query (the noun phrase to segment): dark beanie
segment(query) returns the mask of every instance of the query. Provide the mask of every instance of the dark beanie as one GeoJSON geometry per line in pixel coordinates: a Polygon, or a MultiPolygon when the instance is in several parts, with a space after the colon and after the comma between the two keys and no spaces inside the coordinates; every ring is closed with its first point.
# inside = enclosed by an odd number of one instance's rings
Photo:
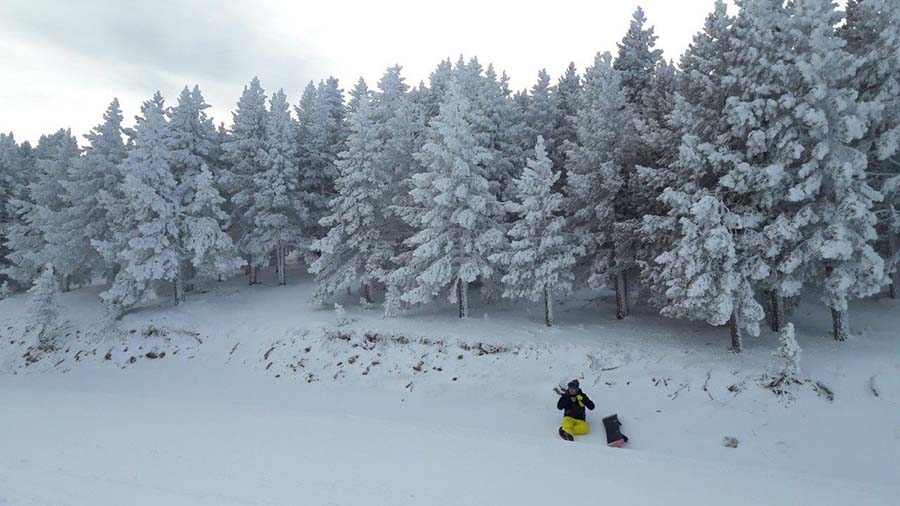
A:
{"type": "Polygon", "coordinates": [[[577,379],[573,379],[575,380],[570,381],[567,386],[570,388],[578,389],[580,384],[579,385],[579,381],[577,379]]]}

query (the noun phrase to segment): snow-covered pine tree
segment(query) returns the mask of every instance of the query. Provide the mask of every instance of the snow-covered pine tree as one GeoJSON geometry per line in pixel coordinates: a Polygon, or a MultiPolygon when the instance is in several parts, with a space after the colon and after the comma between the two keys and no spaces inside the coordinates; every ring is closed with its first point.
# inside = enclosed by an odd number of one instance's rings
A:
{"type": "Polygon", "coordinates": [[[271,97],[261,157],[262,170],[248,181],[252,204],[248,209],[247,215],[253,217],[248,231],[243,238],[239,249],[258,259],[267,259],[274,253],[276,261],[279,285],[286,285],[285,258],[290,249],[309,246],[304,235],[310,228],[310,215],[307,205],[308,200],[298,187],[299,179],[296,146],[296,126],[291,118],[289,106],[283,91],[279,90],[271,97]]]}
{"type": "Polygon", "coordinates": [[[197,85],[192,89],[184,88],[175,107],[169,110],[168,139],[170,169],[176,183],[175,195],[178,217],[179,234],[177,248],[180,258],[180,266],[174,282],[176,304],[184,301],[187,292],[191,291],[198,276],[205,279],[216,279],[221,275],[229,274],[240,265],[235,246],[224,228],[227,223],[227,217],[222,208],[224,200],[215,184],[213,173],[216,169],[214,156],[217,149],[217,135],[214,125],[204,111],[210,107],[205,101],[197,85]]]}
{"type": "Polygon", "coordinates": [[[483,115],[487,120],[484,132],[487,146],[494,151],[490,178],[496,189],[498,197],[509,197],[515,193],[513,182],[525,164],[525,151],[521,146],[525,131],[525,123],[517,115],[512,99],[508,75],[504,72],[498,77],[492,65],[489,65],[481,82],[481,93],[477,95],[483,115]]]}
{"type": "Polygon", "coordinates": [[[162,96],[158,92],[141,106],[142,115],[136,118],[133,143],[123,164],[124,179],[121,190],[124,197],[122,208],[114,210],[123,222],[110,241],[98,241],[99,247],[114,251],[120,268],[111,287],[100,296],[106,304],[111,317],[119,318],[134,305],[156,296],[156,292],[162,283],[171,283],[178,277],[181,264],[180,202],[177,193],[177,182],[171,168],[171,137],[162,96]]]}
{"type": "Polygon", "coordinates": [[[557,190],[563,190],[567,184],[566,153],[568,143],[574,143],[577,137],[575,119],[579,106],[579,98],[582,88],[581,77],[578,73],[574,63],[570,63],[565,72],[559,79],[556,86],[557,92],[557,98],[555,102],[558,109],[556,116],[557,120],[555,135],[559,158],[557,166],[560,172],[560,177],[557,183],[557,190]]]}
{"type": "Polygon", "coordinates": [[[258,78],[254,77],[248,86],[245,86],[236,108],[232,114],[233,122],[230,132],[221,146],[224,160],[228,167],[224,174],[223,189],[230,198],[231,218],[230,234],[240,253],[246,257],[247,271],[251,285],[257,282],[257,268],[266,261],[262,258],[256,258],[242,246],[246,244],[245,236],[252,232],[255,217],[249,213],[254,207],[254,187],[251,183],[263,170],[263,154],[267,123],[266,96],[258,78]]]}
{"type": "Polygon", "coordinates": [[[428,302],[443,289],[450,287],[450,300],[458,304],[460,317],[468,317],[467,287],[472,281],[490,279],[495,272],[487,258],[504,244],[503,211],[485,174],[493,161],[494,151],[482,144],[477,136],[475,126],[487,121],[466,95],[461,78],[458,74],[451,82],[440,112],[430,123],[425,144],[416,155],[424,170],[412,177],[414,188],[411,192],[414,202],[411,207],[399,209],[403,218],[416,232],[406,242],[412,248],[399,259],[402,266],[393,272],[391,278],[393,286],[411,287],[401,295],[403,301],[414,304],[428,302]]]}
{"type": "MultiPolygon", "coordinates": [[[[413,230],[398,214],[395,209],[413,205],[413,199],[409,192],[413,189],[412,175],[420,170],[415,155],[425,142],[425,132],[427,100],[430,96],[425,88],[410,91],[401,74],[401,66],[394,66],[387,69],[378,84],[378,91],[374,94],[372,110],[374,125],[382,145],[382,150],[378,163],[387,181],[384,191],[384,197],[389,206],[383,213],[382,236],[386,244],[391,244],[392,258],[402,254],[406,247],[402,242],[413,234],[413,230]]],[[[401,290],[390,283],[390,273],[396,266],[392,259],[383,264],[379,272],[379,280],[386,288],[384,309],[386,314],[396,314],[402,302],[399,298],[401,290]]],[[[368,296],[371,300],[371,289],[368,296]]]]}
{"type": "Polygon", "coordinates": [[[757,284],[770,298],[770,325],[777,330],[784,321],[782,298],[798,295],[803,285],[800,263],[794,255],[798,248],[801,236],[786,198],[785,165],[793,159],[797,144],[791,141],[791,123],[785,120],[793,115],[785,83],[780,77],[785,63],[794,57],[785,53],[786,11],[781,0],[749,0],[741,3],[739,15],[734,20],[727,16],[724,2],[719,2],[682,63],[685,70],[680,83],[674,122],[683,133],[679,156],[673,168],[687,182],[682,186],[689,194],[702,189],[721,198],[731,213],[740,217],[741,228],[733,230],[741,259],[763,257],[767,265],[767,276],[757,284]]]}
{"type": "Polygon", "coordinates": [[[9,251],[7,247],[7,230],[13,223],[8,203],[13,199],[17,180],[17,172],[20,168],[19,147],[12,132],[8,134],[0,133],[0,285],[4,285],[10,289],[9,279],[5,272],[9,265],[7,258],[9,251]]]}
{"type": "MultiPolygon", "coordinates": [[[[671,121],[672,126],[677,132],[677,155],[667,168],[672,179],[670,188],[691,196],[702,188],[714,193],[718,180],[725,172],[722,161],[705,155],[714,148],[717,136],[728,131],[729,127],[723,116],[727,97],[737,91],[723,82],[730,69],[726,58],[731,54],[730,29],[733,20],[727,13],[727,6],[724,0],[717,0],[714,11],[706,18],[703,30],[695,35],[691,44],[679,63],[682,71],[677,78],[675,105],[671,121]]],[[[680,205],[675,208],[656,209],[644,215],[641,233],[643,245],[654,245],[654,257],[662,252],[672,250],[679,239],[679,213],[690,211],[690,205],[680,205]]],[[[662,278],[661,265],[652,258],[641,261],[641,275],[644,283],[652,292],[655,303],[661,306],[667,305],[666,282],[662,278]]]]}
{"type": "MultiPolygon", "coordinates": [[[[42,136],[35,151],[34,174],[22,180],[20,184],[28,184],[8,203],[13,222],[8,230],[7,245],[11,251],[7,258],[11,264],[6,270],[7,275],[26,287],[38,276],[43,265],[51,261],[65,261],[68,253],[63,249],[55,247],[47,241],[47,236],[56,232],[59,222],[55,216],[66,207],[65,190],[62,185],[73,163],[77,160],[79,153],[77,142],[69,130],[62,129],[51,135],[42,136]]],[[[56,273],[62,276],[65,287],[70,272],[56,273]]]]}
{"type": "Polygon", "coordinates": [[[900,217],[897,210],[900,205],[900,3],[888,0],[848,0],[846,8],[846,21],[838,31],[847,44],[846,49],[861,63],[853,81],[861,102],[869,102],[879,109],[870,123],[867,133],[857,143],[858,149],[867,154],[868,160],[867,174],[873,185],[880,189],[885,201],[876,204],[879,235],[879,247],[885,258],[886,273],[890,278],[890,294],[892,298],[900,298],[900,239],[900,217]]]}
{"type": "Polygon", "coordinates": [[[338,194],[330,203],[330,214],[321,220],[320,224],[328,230],[327,235],[313,244],[312,250],[321,254],[310,266],[310,271],[316,274],[318,284],[315,298],[322,302],[349,289],[356,283],[361,283],[364,303],[371,303],[372,284],[383,279],[388,265],[394,253],[391,231],[385,226],[388,203],[390,175],[379,161],[384,147],[373,119],[371,100],[364,82],[361,78],[353,93],[357,98],[355,110],[350,117],[350,132],[346,151],[342,152],[337,163],[339,175],[335,183],[338,194]]]}
{"type": "MultiPolygon", "coordinates": [[[[379,138],[383,143],[383,151],[380,162],[389,175],[389,201],[395,205],[403,205],[409,203],[409,178],[419,169],[414,156],[424,143],[423,136],[426,121],[424,107],[414,101],[402,76],[400,66],[394,66],[387,69],[378,84],[378,91],[373,95],[372,112],[373,120],[379,138]]],[[[395,232],[401,232],[400,238],[409,237],[402,229],[402,222],[395,217],[391,225],[395,232]]]]}
{"type": "Polygon", "coordinates": [[[649,201],[655,204],[655,197],[661,194],[662,191],[678,178],[668,170],[678,154],[679,133],[672,122],[672,116],[675,106],[675,98],[677,70],[674,65],[662,59],[654,70],[650,88],[643,98],[639,127],[644,150],[641,155],[642,162],[646,162],[640,175],[651,192],[657,193],[649,201]]]}
{"type": "Polygon", "coordinates": [[[631,241],[625,234],[629,218],[629,195],[626,191],[626,174],[631,170],[639,140],[633,107],[628,103],[626,91],[622,86],[620,72],[611,67],[612,59],[609,53],[597,54],[593,65],[585,73],[580,109],[575,120],[577,141],[569,145],[567,166],[569,179],[567,191],[571,225],[584,251],[582,266],[586,271],[582,277],[591,286],[604,286],[612,279],[617,295],[617,317],[621,319],[627,315],[625,283],[626,271],[633,261],[632,251],[628,247],[631,241]]]}
{"type": "Polygon", "coordinates": [[[662,51],[655,48],[657,38],[653,27],[645,28],[647,20],[642,8],[638,7],[633,14],[627,33],[617,45],[618,53],[613,65],[614,69],[621,72],[621,86],[625,91],[628,102],[638,107],[642,107],[645,102],[645,96],[651,91],[654,74],[658,64],[662,58],[662,51]]]}
{"type": "Polygon", "coordinates": [[[794,101],[788,112],[795,125],[787,142],[793,141],[796,150],[789,165],[787,199],[793,209],[792,218],[798,224],[803,243],[792,255],[799,261],[806,280],[823,288],[822,300],[832,309],[835,340],[845,340],[847,333],[846,311],[848,299],[864,297],[877,293],[884,284],[884,262],[874,250],[876,217],[873,210],[874,203],[881,200],[881,195],[870,187],[866,179],[867,155],[858,149],[857,141],[865,136],[870,122],[877,112],[877,105],[860,101],[851,82],[861,61],[844,49],[845,42],[834,33],[843,16],[829,0],[795,0],[788,5],[786,41],[793,55],[792,65],[787,68],[786,98],[794,101]]]}
{"type": "Polygon", "coordinates": [[[657,63],[648,92],[644,94],[637,123],[641,144],[637,157],[637,166],[629,189],[634,203],[634,234],[640,238],[636,246],[636,262],[643,280],[647,279],[648,266],[653,266],[657,255],[671,244],[673,232],[678,227],[657,229],[648,234],[645,226],[649,217],[665,216],[668,211],[661,197],[666,189],[678,187],[685,182],[685,177],[672,167],[679,154],[680,132],[672,120],[675,107],[675,86],[677,73],[675,66],[664,61],[657,63]]]}
{"type": "Polygon", "coordinates": [[[28,201],[28,190],[29,182],[35,178],[35,154],[28,141],[24,141],[18,146],[11,132],[8,136],[0,134],[0,171],[2,171],[4,199],[0,203],[0,215],[2,219],[0,226],[0,277],[6,285],[9,290],[20,290],[26,288],[28,284],[17,282],[11,271],[15,267],[12,261],[12,235],[16,232],[23,233],[29,230],[23,220],[28,215],[22,211],[21,206],[28,201]]]}
{"type": "Polygon", "coordinates": [[[58,276],[52,264],[47,263],[35,280],[33,286],[29,291],[28,309],[31,322],[38,331],[39,346],[43,349],[52,348],[52,340],[49,334],[55,326],[59,316],[59,294],[60,290],[58,276]]]}
{"type": "Polygon", "coordinates": [[[89,281],[93,275],[102,274],[110,283],[115,275],[115,265],[107,262],[94,245],[94,241],[105,242],[109,240],[116,224],[109,210],[112,206],[108,199],[121,200],[122,196],[119,190],[124,179],[120,167],[127,154],[123,136],[122,124],[123,118],[118,100],[114,98],[104,114],[103,121],[84,136],[90,143],[83,150],[83,156],[72,165],[64,181],[66,205],[55,217],[57,224],[53,232],[47,235],[48,241],[58,250],[67,252],[64,263],[55,264],[63,274],[78,274],[79,281],[89,281]]]}
{"type": "Polygon", "coordinates": [[[225,201],[216,185],[215,176],[211,169],[204,164],[199,171],[181,184],[182,195],[190,194],[191,198],[182,204],[180,218],[184,248],[183,255],[185,259],[182,263],[188,273],[184,279],[192,283],[186,287],[191,290],[194,279],[218,280],[237,271],[244,264],[224,227],[229,218],[223,209],[225,201]]]}
{"type": "Polygon", "coordinates": [[[429,84],[424,102],[425,115],[428,120],[438,115],[440,111],[440,106],[446,97],[450,81],[454,74],[454,69],[453,64],[449,58],[441,61],[429,77],[429,84]]]}
{"type": "MultiPolygon", "coordinates": [[[[232,240],[232,244],[236,244],[234,240],[235,224],[235,207],[232,198],[234,191],[232,166],[225,154],[224,146],[229,139],[229,131],[221,121],[216,129],[216,135],[212,157],[215,162],[213,177],[213,183],[219,192],[224,201],[220,206],[227,220],[222,225],[222,229],[228,233],[232,240]]],[[[226,278],[221,272],[216,279],[220,282],[226,278]]],[[[250,270],[246,263],[243,267],[245,274],[250,270]]]]}
{"type": "Polygon", "coordinates": [[[530,99],[525,114],[525,128],[528,134],[525,140],[529,150],[533,150],[537,137],[542,137],[549,156],[554,166],[554,170],[558,171],[561,164],[562,153],[557,154],[556,130],[558,126],[558,120],[559,108],[557,103],[556,91],[550,82],[550,77],[545,68],[538,72],[538,80],[531,89],[530,99]]]}
{"type": "MultiPolygon", "coordinates": [[[[338,158],[338,154],[344,150],[347,136],[346,115],[346,108],[343,101],[343,92],[336,78],[331,77],[320,82],[315,93],[311,111],[307,111],[308,106],[304,107],[302,116],[298,113],[305,140],[301,160],[300,174],[301,190],[314,200],[308,203],[315,229],[306,233],[310,237],[322,237],[324,233],[317,224],[319,220],[328,212],[328,202],[335,196],[334,181],[337,176],[335,162],[338,158]]],[[[302,105],[308,97],[305,93],[301,100],[302,105]]]]}
{"type": "Polygon", "coordinates": [[[368,87],[368,86],[364,79],[360,77],[354,87],[349,93],[349,99],[347,102],[347,111],[348,129],[350,128],[349,123],[349,118],[357,109],[361,101],[371,101],[373,93],[368,87]]]}
{"type": "MultiPolygon", "coordinates": [[[[646,177],[639,177],[638,170],[642,167],[655,167],[656,157],[651,146],[646,144],[638,129],[639,147],[631,151],[631,159],[623,160],[622,185],[616,206],[617,213],[615,242],[617,250],[618,276],[617,289],[621,292],[616,298],[621,301],[618,308],[618,316],[623,317],[628,314],[628,289],[631,273],[638,270],[638,260],[649,256],[643,249],[640,232],[643,216],[656,201],[659,194],[655,186],[647,184],[646,177]]],[[[651,103],[657,68],[662,58],[662,51],[655,48],[657,38],[652,27],[645,27],[647,20],[644,12],[639,6],[634,13],[627,32],[617,47],[618,52],[612,67],[620,74],[621,86],[628,104],[633,110],[635,124],[639,126],[647,123],[646,119],[656,114],[647,108],[651,103]]]]}
{"type": "Polygon", "coordinates": [[[665,286],[666,305],[660,310],[663,315],[676,318],[701,319],[713,325],[730,324],[733,350],[736,354],[743,350],[742,333],[745,328],[753,335],[759,335],[759,322],[764,316],[764,310],[755,299],[752,283],[767,272],[766,265],[759,260],[742,258],[739,238],[734,236],[732,230],[741,228],[740,217],[730,213],[721,200],[712,195],[698,194],[695,198],[681,192],[667,190],[662,199],[674,210],[673,215],[680,216],[680,235],[672,249],[659,255],[656,260],[661,266],[659,279],[665,286]]]}
{"type": "Polygon", "coordinates": [[[508,251],[492,255],[490,259],[501,264],[507,270],[502,279],[505,298],[526,298],[535,301],[543,299],[546,326],[554,325],[553,309],[553,294],[566,294],[571,291],[574,278],[573,270],[580,247],[574,244],[566,226],[566,220],[562,213],[563,196],[552,189],[560,175],[552,170],[553,163],[548,157],[542,136],[538,136],[532,157],[527,162],[527,166],[516,181],[517,193],[516,201],[507,203],[507,210],[518,217],[507,234],[512,240],[508,251]]]}

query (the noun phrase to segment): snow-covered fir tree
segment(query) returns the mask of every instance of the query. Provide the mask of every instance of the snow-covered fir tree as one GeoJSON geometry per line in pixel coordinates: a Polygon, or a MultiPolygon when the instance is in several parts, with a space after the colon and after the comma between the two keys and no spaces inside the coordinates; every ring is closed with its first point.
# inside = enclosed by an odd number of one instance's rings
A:
{"type": "Polygon", "coordinates": [[[253,258],[253,254],[245,248],[245,237],[252,232],[255,217],[250,213],[254,206],[255,188],[251,183],[263,170],[263,154],[267,123],[266,96],[258,78],[254,77],[244,89],[235,110],[232,114],[233,124],[229,133],[221,145],[223,159],[227,166],[223,183],[223,190],[229,196],[230,206],[230,234],[240,253],[245,256],[251,285],[256,282],[256,269],[265,259],[253,258]]]}
{"type": "Polygon", "coordinates": [[[645,102],[645,97],[652,89],[653,76],[662,57],[662,51],[655,48],[657,38],[652,27],[644,27],[647,21],[646,16],[642,8],[638,7],[633,14],[629,28],[622,41],[617,44],[618,53],[613,66],[617,71],[621,72],[621,86],[625,91],[628,102],[638,107],[642,106],[645,102]]]}
{"type": "MultiPolygon", "coordinates": [[[[732,86],[726,86],[723,81],[729,70],[726,58],[731,53],[730,28],[733,20],[727,13],[727,6],[723,0],[717,0],[714,11],[706,18],[703,30],[694,36],[692,43],[682,57],[680,64],[682,71],[677,78],[677,93],[671,122],[679,137],[677,155],[667,168],[671,181],[669,187],[690,196],[704,188],[713,192],[718,180],[724,173],[723,161],[707,155],[713,148],[718,136],[730,128],[723,117],[727,97],[735,91],[732,86]]],[[[656,255],[671,249],[678,240],[680,214],[691,210],[689,205],[680,206],[656,209],[644,215],[641,233],[645,245],[652,245],[656,255]]],[[[667,303],[665,280],[661,278],[661,266],[652,258],[641,260],[642,279],[652,292],[656,303],[662,307],[667,303]]]]}
{"type": "Polygon", "coordinates": [[[900,238],[900,217],[897,210],[900,205],[900,4],[889,0],[848,0],[846,8],[846,21],[838,31],[847,44],[846,49],[861,63],[853,79],[854,87],[859,94],[859,101],[872,103],[876,110],[870,122],[868,131],[857,143],[858,149],[867,154],[868,162],[867,173],[872,185],[881,190],[885,200],[876,204],[879,235],[879,248],[885,258],[886,273],[890,278],[890,293],[892,298],[900,298],[900,238]]]}
{"type": "Polygon", "coordinates": [[[674,65],[663,60],[656,65],[648,92],[644,95],[640,110],[639,129],[643,146],[642,161],[645,171],[651,168],[651,174],[640,174],[649,184],[651,191],[661,192],[664,188],[669,186],[676,177],[667,171],[678,154],[679,133],[671,121],[675,105],[676,69],[674,65]]]}
{"type": "MultiPolygon", "coordinates": [[[[297,112],[300,127],[299,136],[300,180],[301,190],[313,200],[307,204],[312,218],[311,223],[315,224],[328,212],[328,202],[335,196],[334,183],[338,173],[335,164],[340,152],[344,150],[347,136],[346,117],[346,108],[343,101],[343,92],[336,78],[331,77],[320,82],[313,92],[309,86],[302,96],[297,112]]],[[[307,234],[312,237],[321,237],[325,233],[317,226],[307,234]]]]}
{"type": "MultiPolygon", "coordinates": [[[[640,167],[655,167],[655,158],[650,147],[644,144],[639,128],[633,138],[638,142],[638,146],[627,145],[628,157],[620,158],[619,176],[621,181],[616,198],[616,257],[617,317],[624,318],[628,313],[628,294],[629,280],[639,267],[638,261],[648,255],[642,251],[641,237],[639,233],[643,214],[659,195],[638,173],[640,167]]],[[[632,117],[625,128],[631,137],[632,123],[636,128],[645,123],[644,118],[650,114],[645,108],[653,89],[655,72],[662,56],[661,50],[655,48],[656,38],[653,27],[646,27],[646,16],[639,6],[634,13],[628,30],[622,40],[617,44],[618,52],[612,66],[619,76],[620,85],[632,117]]]]}
{"type": "Polygon", "coordinates": [[[309,246],[303,235],[310,229],[310,214],[307,208],[308,200],[299,188],[299,167],[296,149],[296,127],[290,115],[290,109],[284,92],[280,90],[271,97],[261,157],[262,170],[249,180],[247,190],[252,196],[246,215],[253,217],[248,230],[241,240],[240,249],[248,253],[253,260],[254,269],[274,253],[279,284],[286,285],[285,262],[287,253],[292,249],[309,246]]]}
{"type": "MultiPolygon", "coordinates": [[[[12,222],[7,231],[7,247],[11,250],[7,258],[10,264],[4,272],[10,277],[26,287],[38,276],[44,264],[57,260],[65,260],[67,251],[48,242],[48,234],[55,234],[60,223],[55,217],[66,207],[65,190],[62,184],[79,155],[78,143],[69,130],[60,130],[50,136],[42,136],[34,153],[34,165],[33,174],[28,174],[20,183],[20,189],[8,204],[12,222]]],[[[71,272],[58,273],[66,283],[71,272]]]]}
{"type": "Polygon", "coordinates": [[[801,269],[807,281],[822,288],[822,301],[832,310],[835,340],[845,340],[848,331],[846,317],[848,299],[868,296],[878,292],[885,283],[883,261],[872,246],[876,238],[874,204],[883,198],[866,181],[867,156],[858,149],[857,141],[864,137],[877,110],[873,104],[860,101],[851,82],[861,61],[844,49],[844,42],[834,32],[842,17],[834,4],[826,0],[796,0],[790,3],[786,46],[795,56],[788,70],[787,97],[796,101],[789,111],[796,124],[786,141],[794,143],[793,158],[786,167],[788,174],[787,198],[792,219],[799,227],[803,243],[791,256],[801,262],[801,269]]]}
{"type": "Polygon", "coordinates": [[[538,80],[531,89],[527,108],[525,112],[525,126],[527,133],[525,140],[529,150],[533,149],[537,137],[542,137],[549,156],[554,165],[554,170],[558,170],[562,162],[561,158],[562,154],[557,154],[556,132],[558,121],[559,108],[556,102],[556,91],[551,84],[549,75],[545,68],[538,72],[538,80]]]}
{"type": "Polygon", "coordinates": [[[380,280],[387,290],[385,294],[385,313],[393,313],[400,303],[398,289],[390,283],[390,272],[397,267],[393,259],[404,252],[406,247],[403,241],[412,235],[413,229],[397,214],[396,209],[410,206],[414,203],[410,192],[413,188],[412,175],[421,170],[415,155],[425,142],[426,111],[428,94],[421,91],[409,90],[401,74],[401,67],[394,66],[387,69],[378,84],[378,89],[373,98],[373,118],[382,146],[379,162],[387,182],[384,191],[384,198],[389,207],[383,213],[382,236],[385,242],[392,245],[393,252],[392,259],[381,267],[380,280]]]}
{"type": "MultiPolygon", "coordinates": [[[[388,200],[395,205],[409,204],[410,177],[420,169],[414,155],[424,143],[424,132],[426,121],[424,107],[416,102],[402,76],[400,66],[394,66],[387,69],[378,84],[378,90],[373,94],[372,114],[374,123],[383,146],[380,162],[388,173],[388,200]]],[[[390,227],[403,238],[409,236],[402,230],[403,223],[394,216],[390,227]]]]}
{"type": "Polygon", "coordinates": [[[369,89],[368,85],[361,76],[349,93],[349,98],[347,102],[347,111],[348,129],[350,129],[349,122],[349,118],[357,109],[361,101],[371,101],[373,95],[373,91],[369,89]]]}
{"type": "Polygon", "coordinates": [[[450,81],[454,74],[454,69],[453,64],[449,58],[441,61],[429,77],[429,84],[424,102],[425,115],[429,120],[439,114],[441,105],[445,99],[449,86],[450,81]]]}
{"type": "Polygon", "coordinates": [[[180,204],[177,194],[177,182],[171,168],[171,142],[163,97],[158,92],[141,106],[141,115],[136,118],[133,143],[123,164],[124,179],[121,190],[124,196],[124,206],[116,211],[117,217],[125,222],[117,230],[112,240],[99,242],[99,247],[115,251],[116,259],[121,266],[111,287],[101,295],[112,317],[119,318],[130,308],[143,301],[153,298],[163,283],[173,283],[181,270],[181,236],[179,222],[180,204]]]}
{"type": "Polygon", "coordinates": [[[427,141],[416,156],[424,170],[412,177],[414,188],[411,192],[413,205],[400,209],[403,218],[416,232],[406,241],[411,249],[400,258],[401,267],[391,274],[391,283],[396,287],[403,287],[402,301],[413,304],[427,302],[449,287],[449,299],[458,304],[460,318],[468,316],[468,285],[475,280],[487,280],[496,274],[488,258],[504,244],[503,210],[485,174],[493,161],[494,151],[478,142],[475,125],[483,124],[486,120],[464,92],[464,84],[458,76],[451,81],[446,98],[437,117],[433,118],[427,131],[427,141]]]}
{"type": "Polygon", "coordinates": [[[557,183],[557,189],[561,190],[565,188],[567,184],[566,151],[569,143],[574,143],[577,137],[575,120],[579,106],[579,99],[582,88],[582,82],[574,63],[570,63],[565,72],[559,79],[556,86],[557,94],[556,105],[558,109],[556,116],[558,122],[556,126],[555,137],[558,149],[560,178],[557,183]]]}
{"type": "Polygon", "coordinates": [[[552,170],[552,163],[547,154],[543,139],[539,135],[534,150],[534,154],[516,182],[517,196],[515,201],[507,203],[507,210],[518,217],[508,232],[511,242],[508,250],[491,256],[491,260],[499,263],[505,267],[506,274],[502,278],[505,298],[527,298],[533,301],[543,300],[546,326],[554,325],[553,298],[555,294],[565,295],[571,291],[574,278],[573,267],[580,249],[574,242],[566,226],[566,218],[561,215],[563,196],[552,189],[560,175],[552,170]]]}
{"type": "Polygon", "coordinates": [[[633,167],[634,154],[639,145],[634,109],[628,104],[626,91],[621,84],[621,74],[612,67],[612,59],[609,53],[597,54],[593,66],[586,69],[580,109],[575,120],[577,141],[569,147],[567,164],[569,180],[567,205],[571,216],[571,223],[584,251],[583,263],[584,277],[590,286],[605,286],[611,279],[617,294],[617,317],[621,319],[628,315],[625,281],[626,272],[633,262],[633,255],[629,208],[633,203],[628,200],[629,195],[626,191],[627,174],[633,167]]]}
{"type": "Polygon", "coordinates": [[[28,312],[32,324],[37,331],[39,345],[42,349],[52,347],[52,332],[58,319],[60,310],[59,305],[59,298],[60,290],[58,276],[52,264],[48,263],[44,266],[29,292],[28,303],[28,312]]]}
{"type": "Polygon", "coordinates": [[[493,159],[487,175],[493,184],[498,197],[509,197],[515,192],[513,182],[524,165],[526,150],[523,149],[521,140],[525,134],[525,126],[518,117],[512,99],[512,93],[509,87],[509,78],[505,72],[498,77],[492,65],[489,65],[481,82],[481,91],[475,97],[475,106],[481,109],[483,117],[487,119],[482,132],[484,136],[483,142],[493,151],[493,159]]]}
{"type": "Polygon", "coordinates": [[[214,174],[217,170],[215,157],[218,136],[212,121],[206,116],[206,110],[210,107],[205,101],[197,85],[192,89],[184,87],[175,107],[169,110],[168,139],[170,169],[176,182],[175,196],[178,214],[179,235],[178,246],[181,263],[174,285],[176,303],[183,301],[187,292],[192,290],[196,279],[217,279],[220,275],[229,274],[239,263],[233,242],[225,230],[227,219],[223,209],[224,200],[215,184],[214,174]]]}
{"type": "Polygon", "coordinates": [[[115,274],[115,266],[107,262],[94,245],[95,241],[103,242],[108,241],[115,226],[114,217],[108,210],[112,207],[110,199],[122,200],[120,189],[123,179],[120,167],[127,154],[123,136],[122,124],[123,118],[118,100],[114,98],[104,114],[103,122],[92,129],[85,137],[90,144],[83,149],[83,156],[74,163],[62,184],[65,188],[66,204],[56,217],[57,225],[53,234],[48,234],[48,241],[62,251],[67,252],[64,262],[56,264],[63,273],[81,273],[81,281],[89,281],[92,275],[102,275],[111,282],[115,274]]]}
{"type": "Polygon", "coordinates": [[[341,153],[337,165],[339,176],[335,183],[338,194],[330,203],[330,214],[320,220],[320,224],[328,230],[327,235],[313,244],[312,249],[321,255],[310,265],[310,271],[316,274],[317,282],[316,299],[323,302],[337,294],[341,294],[357,283],[362,283],[362,296],[366,304],[372,302],[372,285],[384,279],[388,265],[395,252],[390,230],[386,225],[390,176],[380,162],[383,146],[373,119],[371,100],[364,81],[360,79],[353,94],[357,97],[355,110],[350,117],[350,135],[347,142],[347,150],[341,153]]]}
{"type": "Polygon", "coordinates": [[[0,259],[0,277],[10,290],[18,290],[26,288],[28,284],[18,282],[12,274],[14,267],[11,256],[13,244],[12,235],[17,232],[24,233],[29,230],[24,221],[28,216],[22,207],[23,203],[27,203],[29,182],[33,180],[35,175],[35,154],[28,141],[24,141],[21,145],[17,144],[12,133],[8,135],[0,134],[0,177],[2,181],[3,199],[0,203],[0,259]]]}
{"type": "Polygon", "coordinates": [[[704,320],[713,325],[730,324],[732,342],[732,350],[737,353],[743,351],[742,333],[745,329],[754,336],[759,334],[759,322],[764,316],[763,307],[755,300],[753,283],[768,272],[765,263],[758,259],[741,258],[742,251],[733,230],[740,228],[740,217],[731,214],[720,200],[712,195],[692,196],[669,190],[663,197],[667,204],[676,210],[673,214],[684,216],[680,219],[680,236],[672,249],[659,255],[656,260],[663,268],[658,280],[665,285],[666,304],[660,312],[668,317],[704,320]]]}
{"type": "Polygon", "coordinates": [[[16,172],[19,168],[20,161],[18,145],[13,134],[0,133],[0,283],[10,289],[9,279],[5,272],[8,267],[7,256],[9,252],[7,245],[7,230],[12,224],[12,217],[8,204],[14,197],[17,178],[16,172]]]}

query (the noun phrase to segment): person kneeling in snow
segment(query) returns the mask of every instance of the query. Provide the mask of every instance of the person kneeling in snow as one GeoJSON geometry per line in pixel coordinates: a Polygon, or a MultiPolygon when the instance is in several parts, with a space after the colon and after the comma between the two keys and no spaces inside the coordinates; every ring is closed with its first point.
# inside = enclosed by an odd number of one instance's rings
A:
{"type": "Polygon", "coordinates": [[[564,415],[559,431],[561,437],[569,441],[573,441],[575,435],[587,435],[591,429],[586,421],[586,415],[585,408],[593,410],[596,406],[580,388],[578,380],[576,379],[568,383],[567,389],[561,396],[557,404],[557,408],[564,411],[564,415]]]}

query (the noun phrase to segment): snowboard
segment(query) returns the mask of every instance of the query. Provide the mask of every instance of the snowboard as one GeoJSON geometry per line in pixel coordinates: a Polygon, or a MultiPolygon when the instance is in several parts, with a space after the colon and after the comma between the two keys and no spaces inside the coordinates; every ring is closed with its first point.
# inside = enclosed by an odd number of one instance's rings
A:
{"type": "Polygon", "coordinates": [[[613,414],[602,419],[606,433],[608,446],[613,447],[620,448],[624,446],[624,444],[628,442],[629,438],[622,433],[620,427],[622,425],[617,416],[617,414],[613,414]]]}

